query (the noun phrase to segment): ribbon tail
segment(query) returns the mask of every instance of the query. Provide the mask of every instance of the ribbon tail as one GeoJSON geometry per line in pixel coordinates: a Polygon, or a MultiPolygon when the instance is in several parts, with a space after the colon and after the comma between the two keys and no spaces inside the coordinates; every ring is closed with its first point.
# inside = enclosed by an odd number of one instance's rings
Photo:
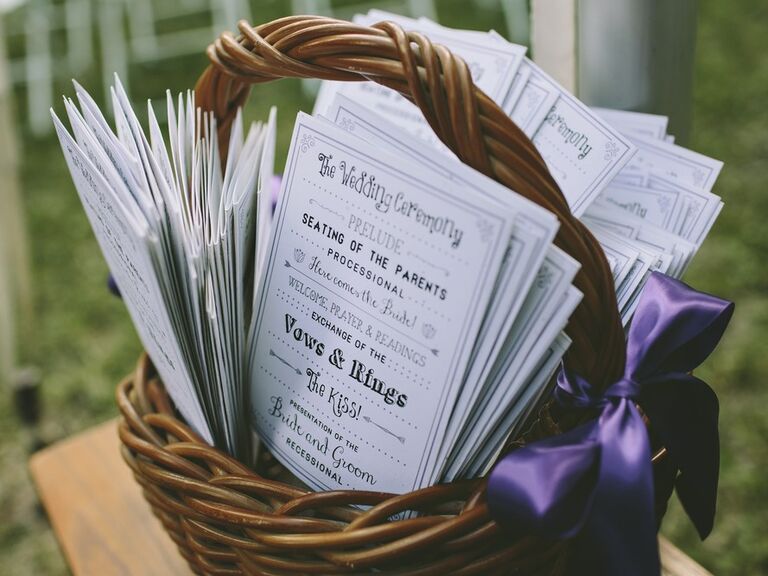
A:
{"type": "Polygon", "coordinates": [[[720,454],[718,425],[719,405],[716,394],[706,383],[690,375],[680,375],[646,385],[641,397],[641,403],[651,422],[651,426],[660,438],[679,473],[675,481],[675,488],[682,505],[703,540],[712,530],[716,508],[720,454]],[[681,418],[680,414],[693,414],[696,418],[681,418]]]}
{"type": "Polygon", "coordinates": [[[595,491],[591,514],[574,549],[575,554],[573,574],[588,574],[592,576],[651,576],[661,574],[654,509],[653,476],[650,460],[650,447],[646,428],[641,417],[631,400],[621,399],[607,406],[600,419],[599,438],[602,449],[598,484],[595,491]]]}

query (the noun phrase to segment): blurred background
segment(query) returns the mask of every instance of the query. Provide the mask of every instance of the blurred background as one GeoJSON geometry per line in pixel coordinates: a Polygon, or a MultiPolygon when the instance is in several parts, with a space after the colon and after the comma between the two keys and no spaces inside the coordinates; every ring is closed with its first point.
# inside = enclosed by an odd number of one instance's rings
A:
{"type": "MultiPolygon", "coordinates": [[[[139,342],[121,302],[106,290],[107,270],[73,186],[51,127],[48,107],[62,111],[61,94],[74,95],[70,80],[75,77],[102,105],[112,72],[118,72],[136,104],[192,87],[206,64],[204,48],[217,34],[243,17],[258,23],[293,13],[323,13],[346,17],[361,9],[358,3],[321,0],[0,0],[0,238],[0,450],[0,574],[65,574],[69,573],[28,477],[26,461],[33,450],[115,416],[114,387],[132,369],[140,352],[139,342]]],[[[727,205],[685,279],[690,285],[738,302],[736,315],[723,343],[698,374],[717,390],[721,404],[721,472],[718,516],[713,534],[701,544],[675,500],[663,524],[665,535],[714,574],[768,574],[768,385],[768,273],[765,267],[768,245],[768,113],[768,3],[764,0],[699,0],[698,27],[689,28],[697,43],[690,114],[681,130],[688,132],[687,146],[726,163],[715,189],[727,205]]],[[[525,0],[476,0],[470,10],[466,0],[411,0],[376,3],[375,7],[435,18],[448,26],[498,31],[515,41],[528,40],[525,0]]],[[[311,110],[314,85],[294,80],[259,86],[252,95],[247,116],[263,119],[270,104],[279,103],[279,154],[276,169],[281,168],[296,109],[311,110]]]]}

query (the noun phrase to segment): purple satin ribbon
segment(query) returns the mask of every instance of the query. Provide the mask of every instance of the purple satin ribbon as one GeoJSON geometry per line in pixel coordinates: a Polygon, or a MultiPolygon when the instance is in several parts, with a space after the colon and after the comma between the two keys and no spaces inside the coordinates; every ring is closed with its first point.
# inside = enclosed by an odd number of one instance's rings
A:
{"type": "Polygon", "coordinates": [[[654,481],[648,432],[635,402],[642,406],[677,472],[675,488],[682,504],[703,539],[711,532],[715,511],[719,469],[718,400],[710,386],[690,374],[715,348],[733,314],[734,304],[695,290],[663,274],[653,273],[645,285],[628,336],[625,375],[601,394],[580,377],[563,369],[558,377],[555,397],[563,406],[598,409],[599,417],[563,434],[535,442],[507,454],[490,473],[487,494],[490,510],[499,523],[513,530],[553,538],[578,537],[573,560],[573,574],[640,576],[661,574],[654,507],[654,481]]]}

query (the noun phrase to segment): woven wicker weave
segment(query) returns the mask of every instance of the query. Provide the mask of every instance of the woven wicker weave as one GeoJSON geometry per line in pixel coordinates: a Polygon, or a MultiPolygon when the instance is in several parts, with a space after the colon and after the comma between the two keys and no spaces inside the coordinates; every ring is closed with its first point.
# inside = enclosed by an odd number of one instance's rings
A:
{"type": "MultiPolygon", "coordinates": [[[[134,374],[118,385],[117,396],[123,419],[119,428],[124,456],[144,490],[145,497],[193,569],[200,574],[344,574],[353,573],[420,574],[561,574],[567,560],[567,544],[505,534],[489,516],[482,480],[442,485],[403,495],[355,491],[315,493],[299,487],[267,453],[255,472],[207,445],[179,419],[145,355],[134,374]],[[419,516],[396,520],[391,517],[404,510],[419,511],[419,516]],[[353,505],[373,506],[365,511],[353,505]]],[[[585,296],[566,330],[574,341],[566,362],[600,387],[616,380],[624,368],[624,337],[616,306],[613,280],[601,249],[587,229],[571,215],[564,198],[532,143],[492,100],[474,86],[466,64],[444,47],[430,42],[427,37],[385,22],[369,27],[313,16],[294,16],[256,27],[241,21],[237,38],[225,32],[207,51],[212,63],[197,82],[197,104],[216,114],[220,124],[220,142],[225,146],[236,109],[245,103],[252,84],[292,77],[353,81],[370,80],[399,91],[418,105],[436,133],[465,163],[554,212],[561,224],[555,243],[583,264],[575,283],[585,296]]],[[[533,435],[551,434],[575,420],[567,414],[558,416],[557,424],[547,416],[538,419],[533,435]]]]}

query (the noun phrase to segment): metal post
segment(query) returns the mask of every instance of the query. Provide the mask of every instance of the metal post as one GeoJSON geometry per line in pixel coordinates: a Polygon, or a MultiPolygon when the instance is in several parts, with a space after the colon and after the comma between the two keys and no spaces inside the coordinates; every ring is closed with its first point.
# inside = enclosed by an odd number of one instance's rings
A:
{"type": "Polygon", "coordinates": [[[535,62],[550,74],[562,85],[570,91],[575,92],[577,83],[576,72],[576,22],[577,0],[532,0],[531,5],[531,48],[535,62]]]}
{"type": "Polygon", "coordinates": [[[506,24],[507,34],[507,39],[516,44],[529,45],[530,39],[529,4],[528,0],[502,0],[501,4],[506,24]]]}
{"type": "Polygon", "coordinates": [[[670,117],[670,130],[682,143],[687,140],[690,127],[697,12],[697,0],[579,0],[578,13],[578,60],[579,96],[590,105],[663,114],[670,117]]]}

